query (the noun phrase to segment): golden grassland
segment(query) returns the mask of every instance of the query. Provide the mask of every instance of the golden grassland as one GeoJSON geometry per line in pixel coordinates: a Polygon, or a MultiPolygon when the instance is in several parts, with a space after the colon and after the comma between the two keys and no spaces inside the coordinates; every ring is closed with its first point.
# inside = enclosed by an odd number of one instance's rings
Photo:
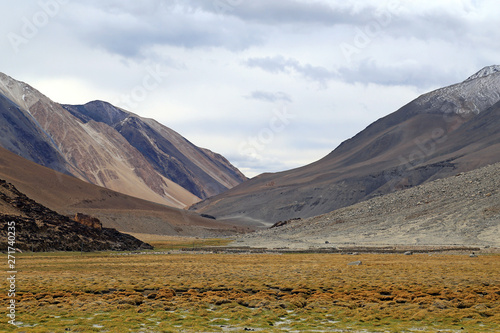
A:
{"type": "MultiPolygon", "coordinates": [[[[165,254],[69,253],[36,254],[27,253],[17,255],[17,321],[22,322],[17,329],[6,322],[7,282],[2,280],[0,298],[2,304],[0,332],[210,332],[254,330],[264,332],[354,332],[359,331],[376,332],[500,332],[500,255],[481,255],[475,258],[464,255],[419,254],[408,256],[397,254],[365,254],[354,256],[335,254],[187,254],[179,253],[165,254]],[[363,265],[351,266],[347,263],[360,259],[363,265]]],[[[162,245],[167,248],[174,245],[165,241],[162,245]]],[[[176,246],[190,245],[179,240],[176,246]]],[[[208,242],[212,246],[216,241],[208,242]]]]}

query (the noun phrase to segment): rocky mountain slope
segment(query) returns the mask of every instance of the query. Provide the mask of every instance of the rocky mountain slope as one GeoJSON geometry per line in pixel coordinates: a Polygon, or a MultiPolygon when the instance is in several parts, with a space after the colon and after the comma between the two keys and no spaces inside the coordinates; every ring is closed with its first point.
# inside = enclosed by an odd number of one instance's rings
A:
{"type": "MultiPolygon", "coordinates": [[[[240,227],[228,221],[224,222],[202,217],[196,213],[159,204],[133,197],[91,184],[71,176],[60,173],[30,161],[0,147],[0,178],[12,184],[20,191],[42,205],[67,216],[74,216],[78,212],[97,217],[106,228],[114,228],[123,232],[166,235],[197,236],[201,237],[223,235],[230,235],[240,232],[248,232],[250,229],[240,227]]],[[[5,214],[14,214],[5,210],[5,214]]]]}
{"type": "Polygon", "coordinates": [[[241,183],[247,178],[223,157],[206,149],[197,147],[177,133],[154,120],[140,117],[134,114],[115,107],[108,103],[100,101],[96,101],[81,105],[66,105],[62,106],[85,124],[92,120],[112,127],[119,133],[135,148],[144,156],[157,172],[185,188],[198,197],[205,198],[218,194],[241,183]]]}
{"type": "Polygon", "coordinates": [[[10,183],[0,180],[0,219],[2,223],[0,247],[2,251],[6,251],[8,246],[25,251],[87,251],[122,250],[153,249],[150,245],[142,242],[134,237],[109,228],[102,228],[100,223],[94,223],[93,226],[88,226],[57,213],[39,204],[19,191],[10,183]],[[15,244],[8,244],[8,232],[14,230],[15,234],[15,244]],[[9,225],[15,229],[9,230],[9,225]]]}
{"type": "Polygon", "coordinates": [[[500,130],[500,72],[496,71],[496,65],[484,69],[463,82],[425,94],[391,114],[376,121],[354,137],[344,142],[327,156],[316,162],[300,168],[280,173],[263,174],[224,193],[194,205],[192,209],[222,218],[226,217],[239,218],[243,221],[259,220],[263,223],[271,223],[283,220],[311,217],[378,196],[463,172],[500,161],[500,130]]]}
{"type": "Polygon", "coordinates": [[[291,248],[328,247],[351,245],[447,245],[500,246],[500,162],[479,169],[438,180],[408,189],[378,197],[319,216],[306,219],[283,222],[281,226],[245,235],[234,244],[249,246],[278,248],[287,247],[291,248]]]}
{"type": "Polygon", "coordinates": [[[71,112],[51,100],[27,84],[17,81],[6,75],[0,73],[0,128],[4,129],[0,134],[0,144],[19,155],[45,166],[74,176],[91,183],[144,199],[176,207],[184,207],[198,201],[199,197],[191,192],[197,193],[203,197],[218,193],[244,180],[244,176],[224,159],[212,153],[196,147],[176,133],[154,121],[143,119],[129,112],[117,109],[106,103],[96,102],[80,107],[67,107],[71,112]],[[150,149],[161,141],[162,145],[176,147],[177,151],[156,148],[150,149]],[[184,150],[198,153],[178,155],[174,153],[184,150]],[[190,162],[198,166],[198,170],[186,165],[190,162]],[[143,144],[144,140],[151,140],[150,144],[143,144]],[[179,182],[191,189],[186,190],[179,182]],[[174,170],[171,174],[164,169],[174,170]],[[157,159],[162,163],[154,163],[157,159]]]}
{"type": "Polygon", "coordinates": [[[39,126],[35,126],[34,120],[31,115],[20,110],[19,106],[0,93],[0,146],[1,146],[23,157],[61,172],[70,173],[71,166],[67,164],[63,157],[49,137],[39,126]]]}

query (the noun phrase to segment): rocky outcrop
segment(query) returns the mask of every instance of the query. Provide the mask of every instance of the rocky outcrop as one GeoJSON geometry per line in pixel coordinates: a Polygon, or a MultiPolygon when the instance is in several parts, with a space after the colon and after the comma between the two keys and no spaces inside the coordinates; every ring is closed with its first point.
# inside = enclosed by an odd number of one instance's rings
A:
{"type": "Polygon", "coordinates": [[[0,235],[0,249],[5,252],[9,246],[7,242],[8,238],[9,226],[15,225],[15,247],[23,251],[86,251],[123,250],[152,249],[151,246],[129,235],[121,233],[114,229],[99,227],[100,223],[92,218],[88,220],[94,227],[88,226],[84,223],[80,223],[47,208],[39,204],[20,192],[10,183],[0,180],[0,220],[1,224],[0,235]]]}
{"type": "Polygon", "coordinates": [[[74,219],[77,222],[88,227],[100,230],[102,229],[102,224],[98,218],[92,217],[88,215],[80,213],[76,213],[74,219]]]}

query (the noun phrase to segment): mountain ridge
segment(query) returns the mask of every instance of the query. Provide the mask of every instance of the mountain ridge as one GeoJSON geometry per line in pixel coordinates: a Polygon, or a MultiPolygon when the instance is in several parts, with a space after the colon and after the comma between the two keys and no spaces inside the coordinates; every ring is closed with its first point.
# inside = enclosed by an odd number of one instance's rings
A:
{"type": "Polygon", "coordinates": [[[83,105],[63,105],[64,108],[74,115],[88,121],[91,119],[98,122],[102,122],[113,128],[125,138],[133,147],[137,149],[160,174],[185,188],[198,197],[203,198],[217,194],[234,186],[247,179],[244,175],[220,155],[203,148],[199,148],[173,130],[166,127],[153,119],[141,117],[135,114],[113,106],[107,102],[99,101],[94,101],[83,105]]]}
{"type": "Polygon", "coordinates": [[[374,122],[353,137],[345,141],[323,158],[306,166],[278,173],[260,175],[226,192],[193,205],[190,209],[222,218],[227,217],[246,219],[257,219],[268,225],[281,220],[311,217],[394,191],[414,186],[459,172],[468,171],[487,164],[498,162],[500,158],[497,153],[500,149],[500,133],[496,130],[500,117],[500,72],[491,74],[429,92],[408,103],[396,111],[374,122]]]}
{"type": "Polygon", "coordinates": [[[43,165],[92,183],[155,202],[181,208],[200,200],[194,192],[203,197],[219,193],[247,179],[225,159],[218,158],[215,152],[212,158],[204,150],[193,145],[177,133],[154,121],[142,118],[130,112],[117,108],[106,102],[100,102],[92,117],[77,112],[52,101],[37,90],[0,72],[0,127],[5,129],[0,135],[0,145],[24,157],[43,165]],[[200,168],[183,168],[183,164],[177,161],[177,156],[165,154],[155,150],[156,157],[161,156],[170,163],[177,166],[177,179],[151,163],[152,157],[143,155],[145,151],[130,138],[142,136],[146,140],[151,139],[151,133],[138,133],[128,127],[128,138],[111,126],[128,117],[134,117],[141,125],[152,124],[163,133],[155,137],[170,142],[166,135],[171,135],[178,142],[180,147],[185,146],[203,156],[203,162],[192,162],[198,157],[193,154],[187,156],[179,153],[178,157],[183,159],[186,164],[207,164],[200,168]],[[184,179],[190,180],[195,184],[186,190],[184,179]]]}

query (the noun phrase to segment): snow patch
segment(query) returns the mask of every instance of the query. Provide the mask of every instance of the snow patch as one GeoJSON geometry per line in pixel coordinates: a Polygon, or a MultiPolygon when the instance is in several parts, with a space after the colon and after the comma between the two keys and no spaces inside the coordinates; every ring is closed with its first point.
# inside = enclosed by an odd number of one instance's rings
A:
{"type": "Polygon", "coordinates": [[[419,105],[436,110],[440,110],[445,114],[455,113],[456,114],[466,114],[473,113],[477,114],[500,101],[500,73],[500,66],[490,66],[484,68],[463,82],[436,90],[419,97],[415,102],[419,105]]]}
{"type": "Polygon", "coordinates": [[[493,65],[485,67],[465,80],[464,82],[487,76],[488,76],[495,73],[500,72],[500,65],[493,65]]]}

